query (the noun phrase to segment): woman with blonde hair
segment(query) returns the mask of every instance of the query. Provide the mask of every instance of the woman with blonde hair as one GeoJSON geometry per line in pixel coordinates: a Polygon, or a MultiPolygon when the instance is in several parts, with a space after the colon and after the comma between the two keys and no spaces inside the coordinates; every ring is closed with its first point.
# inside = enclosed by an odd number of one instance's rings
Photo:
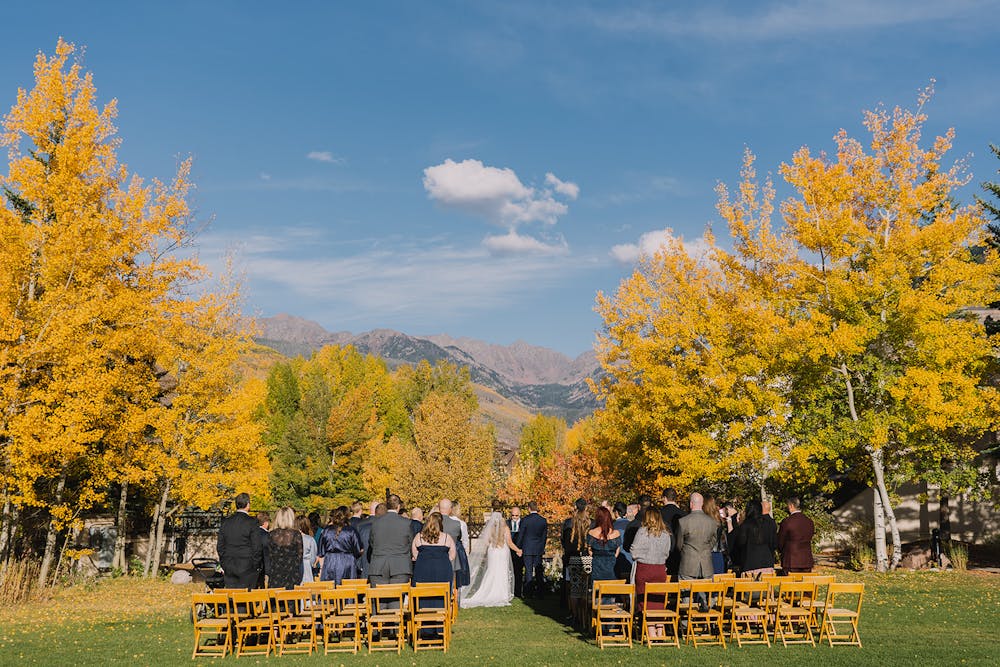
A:
{"type": "Polygon", "coordinates": [[[303,574],[303,542],[299,531],[296,526],[294,509],[288,507],[282,507],[277,513],[267,541],[268,587],[291,589],[302,582],[303,574]]]}

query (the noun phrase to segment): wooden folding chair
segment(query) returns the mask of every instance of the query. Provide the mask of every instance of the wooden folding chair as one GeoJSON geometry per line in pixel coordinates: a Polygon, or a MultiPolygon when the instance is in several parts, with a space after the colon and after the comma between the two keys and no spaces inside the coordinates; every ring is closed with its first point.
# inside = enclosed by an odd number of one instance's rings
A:
{"type": "Polygon", "coordinates": [[[410,588],[410,613],[409,630],[414,651],[433,649],[441,649],[446,653],[450,645],[451,633],[451,604],[452,592],[450,583],[418,583],[410,588]]]}
{"type": "Polygon", "coordinates": [[[678,609],[680,594],[680,584],[665,582],[646,583],[643,598],[641,633],[641,642],[649,647],[656,646],[670,646],[679,647],[679,614],[678,609]],[[652,637],[650,633],[650,626],[660,626],[672,629],[672,635],[665,634],[661,637],[652,637]],[[664,609],[649,609],[650,596],[663,597],[664,609]]]}
{"type": "MultiPolygon", "coordinates": [[[[634,618],[635,588],[634,584],[603,581],[599,589],[599,596],[615,596],[617,601],[613,604],[599,602],[596,623],[596,639],[601,650],[606,646],[632,646],[632,629],[634,618]]],[[[597,581],[594,588],[598,588],[597,581]]]]}
{"type": "Polygon", "coordinates": [[[236,630],[236,656],[253,655],[268,655],[274,645],[273,620],[270,601],[271,597],[267,590],[263,589],[232,593],[232,613],[236,630]]]}
{"type": "MultiPolygon", "coordinates": [[[[591,628],[594,632],[596,638],[596,622],[599,610],[602,607],[602,594],[600,592],[601,588],[606,585],[627,583],[625,579],[620,579],[616,580],[598,580],[593,582],[591,593],[592,593],[591,602],[591,628]]],[[[603,605],[610,607],[618,606],[614,601],[603,602],[603,605]]]]}
{"type": "Polygon", "coordinates": [[[342,579],[340,583],[336,586],[338,587],[342,586],[367,587],[369,582],[365,579],[354,578],[352,579],[342,579]]]}
{"type": "Polygon", "coordinates": [[[409,584],[390,584],[367,588],[366,595],[367,601],[368,647],[369,653],[376,651],[395,650],[399,655],[405,640],[405,597],[409,590],[409,584]]]}
{"type": "Polygon", "coordinates": [[[194,628],[194,647],[192,658],[201,656],[212,657],[225,657],[232,649],[230,601],[228,594],[212,593],[192,594],[192,617],[194,628]]]}
{"type": "Polygon", "coordinates": [[[277,646],[279,655],[299,653],[311,654],[316,647],[315,616],[312,610],[309,606],[312,598],[309,591],[300,589],[278,591],[275,597],[278,634],[278,642],[277,646]]]}
{"type": "Polygon", "coordinates": [[[320,591],[319,613],[323,631],[324,655],[336,652],[348,652],[355,654],[360,650],[362,632],[358,590],[354,587],[342,587],[335,589],[327,589],[320,591]]]}
{"type": "Polygon", "coordinates": [[[723,605],[726,583],[717,583],[706,580],[692,580],[689,585],[687,602],[685,606],[687,626],[685,635],[686,643],[693,643],[695,647],[702,645],[719,645],[725,648],[725,639],[723,629],[724,610],[723,605]]]}
{"type": "Polygon", "coordinates": [[[791,643],[806,643],[815,646],[810,619],[812,611],[808,604],[802,604],[814,599],[816,586],[810,582],[782,582],[778,587],[775,599],[775,641],[780,638],[784,647],[791,643]],[[797,625],[800,631],[795,631],[797,625]]]}
{"type": "Polygon", "coordinates": [[[825,636],[831,647],[835,645],[843,645],[862,646],[859,633],[858,626],[864,590],[864,583],[831,583],[828,588],[822,617],[820,643],[825,636]],[[857,596],[854,604],[837,606],[837,598],[857,596]],[[839,634],[837,630],[837,624],[848,624],[851,630],[845,634],[839,634]]]}
{"type": "Polygon", "coordinates": [[[823,575],[807,573],[801,580],[815,584],[816,588],[814,596],[811,600],[804,600],[803,605],[809,607],[811,611],[810,622],[815,632],[819,630],[823,611],[830,584],[835,583],[836,580],[834,575],[823,575]]]}
{"type": "Polygon", "coordinates": [[[740,648],[744,643],[751,644],[771,644],[769,636],[768,623],[771,607],[769,602],[771,593],[771,586],[765,582],[748,581],[736,581],[734,585],[732,603],[730,607],[730,639],[735,639],[740,648]],[[759,628],[760,632],[754,632],[754,627],[759,628]]]}

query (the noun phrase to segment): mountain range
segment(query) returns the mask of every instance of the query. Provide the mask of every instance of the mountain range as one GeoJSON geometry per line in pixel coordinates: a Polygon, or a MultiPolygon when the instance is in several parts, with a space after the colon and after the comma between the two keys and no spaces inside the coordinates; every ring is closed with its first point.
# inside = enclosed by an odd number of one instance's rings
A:
{"type": "MultiPolygon", "coordinates": [[[[392,367],[402,364],[415,364],[424,359],[432,364],[442,360],[469,368],[472,381],[525,409],[525,413],[538,412],[562,417],[570,423],[591,413],[599,405],[587,383],[587,379],[600,377],[601,369],[594,353],[590,350],[573,359],[554,350],[519,341],[506,346],[468,338],[456,338],[446,335],[415,336],[388,329],[379,329],[357,334],[349,332],[330,332],[316,322],[286,314],[257,319],[258,334],[257,342],[288,356],[307,355],[326,345],[351,345],[360,351],[382,358],[392,367]]],[[[480,400],[497,401],[480,390],[480,400]]],[[[517,412],[516,407],[506,412],[517,412]]]]}

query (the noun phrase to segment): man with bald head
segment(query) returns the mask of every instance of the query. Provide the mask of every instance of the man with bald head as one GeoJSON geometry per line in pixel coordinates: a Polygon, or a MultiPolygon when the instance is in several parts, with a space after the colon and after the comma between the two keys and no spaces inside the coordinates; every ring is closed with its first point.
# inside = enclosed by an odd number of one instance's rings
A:
{"type": "Polygon", "coordinates": [[[677,519],[678,529],[675,537],[680,555],[678,579],[682,580],[699,579],[710,579],[714,573],[712,558],[712,547],[716,537],[717,523],[703,511],[704,496],[696,492],[691,494],[689,501],[690,513],[677,519]]]}

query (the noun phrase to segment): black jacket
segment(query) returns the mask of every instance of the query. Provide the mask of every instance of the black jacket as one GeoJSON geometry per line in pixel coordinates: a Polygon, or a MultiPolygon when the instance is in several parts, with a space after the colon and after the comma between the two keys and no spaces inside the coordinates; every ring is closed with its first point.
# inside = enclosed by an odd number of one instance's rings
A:
{"type": "Polygon", "coordinates": [[[221,523],[217,541],[217,549],[220,563],[225,573],[227,587],[250,588],[257,582],[258,574],[263,571],[264,546],[259,525],[256,519],[243,512],[237,511],[221,523]]]}

